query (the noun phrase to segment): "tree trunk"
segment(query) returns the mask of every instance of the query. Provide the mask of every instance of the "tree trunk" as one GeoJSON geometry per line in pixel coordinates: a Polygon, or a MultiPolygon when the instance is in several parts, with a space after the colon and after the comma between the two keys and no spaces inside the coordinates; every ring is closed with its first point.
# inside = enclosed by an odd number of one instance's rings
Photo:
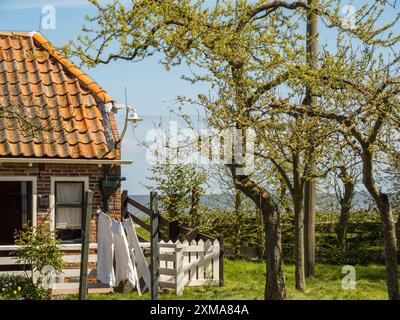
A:
{"type": "Polygon", "coordinates": [[[312,277],[315,273],[315,183],[314,179],[313,179],[305,183],[304,208],[304,219],[305,227],[304,231],[305,237],[305,271],[306,277],[312,277]]]}
{"type": "Polygon", "coordinates": [[[340,249],[344,251],[346,246],[346,240],[347,226],[350,213],[352,206],[354,195],[355,184],[352,178],[348,172],[347,168],[343,167],[341,168],[340,179],[342,180],[344,187],[344,192],[343,196],[340,200],[341,211],[339,221],[336,227],[336,233],[338,241],[338,245],[340,249]]]}
{"type": "Polygon", "coordinates": [[[198,190],[192,190],[191,195],[191,207],[189,213],[189,214],[191,218],[191,228],[195,228],[199,226],[200,222],[200,219],[198,210],[200,201],[199,194],[197,191],[198,190]]]}
{"type": "Polygon", "coordinates": [[[400,211],[398,214],[396,226],[397,230],[397,239],[399,239],[400,237],[400,211]]]}
{"type": "MultiPolygon", "coordinates": [[[[304,232],[304,214],[302,200],[301,198],[296,201],[294,205],[295,219],[295,286],[298,291],[305,292],[305,267],[304,232]]],[[[302,198],[302,192],[301,195],[302,198]]]]}
{"type": "Polygon", "coordinates": [[[238,215],[241,213],[242,207],[242,194],[240,190],[236,188],[235,191],[235,214],[238,215]]]}
{"type": "Polygon", "coordinates": [[[234,180],[235,186],[254,202],[259,209],[260,209],[263,216],[266,238],[265,244],[266,250],[266,274],[265,297],[266,300],[284,300],[286,297],[286,292],[283,265],[281,242],[281,233],[280,214],[278,208],[268,191],[261,187],[247,176],[237,176],[235,167],[231,165],[231,170],[234,180]]]}
{"type": "Polygon", "coordinates": [[[258,206],[256,209],[257,222],[261,227],[261,232],[260,246],[258,251],[259,259],[262,260],[265,258],[266,254],[266,241],[265,224],[263,214],[259,208],[258,206]]]}
{"type": "Polygon", "coordinates": [[[303,195],[304,197],[304,184],[300,172],[300,157],[298,151],[294,151],[292,155],[293,175],[293,182],[292,195],[294,216],[295,250],[295,288],[301,292],[305,292],[305,257],[304,224],[303,195]]]}
{"type": "MultiPolygon", "coordinates": [[[[315,275],[315,179],[313,178],[305,183],[304,203],[305,241],[305,272],[307,277],[315,275]]],[[[310,69],[317,69],[318,39],[318,18],[316,14],[312,13],[307,13],[307,45],[306,43],[307,50],[307,61],[310,69]]],[[[307,105],[311,108],[318,102],[310,87],[306,87],[306,97],[307,105]]],[[[315,160],[313,156],[310,160],[310,168],[312,172],[316,170],[315,160]]],[[[315,6],[319,0],[308,0],[307,3],[310,6],[315,6]]],[[[309,138],[312,142],[312,137],[309,138]]]]}
{"type": "Polygon", "coordinates": [[[386,278],[389,300],[400,300],[398,277],[398,265],[397,246],[396,229],[388,195],[381,192],[375,181],[373,174],[373,159],[372,152],[367,144],[363,149],[362,159],[363,161],[363,181],[366,188],[374,200],[380,213],[384,238],[386,273],[386,278]]]}
{"type": "Polygon", "coordinates": [[[397,243],[396,230],[394,221],[389,200],[387,194],[382,193],[378,196],[380,200],[376,202],[381,216],[383,232],[384,234],[385,254],[386,266],[386,277],[389,299],[392,300],[400,300],[399,288],[398,279],[398,266],[397,243]]]}
{"type": "Polygon", "coordinates": [[[261,209],[265,223],[266,245],[266,273],[265,298],[267,300],[284,300],[286,297],[286,292],[283,268],[283,263],[281,243],[281,231],[280,216],[277,205],[273,204],[270,198],[262,196],[261,199],[261,209]]]}
{"type": "Polygon", "coordinates": [[[336,227],[336,232],[339,250],[340,249],[345,252],[346,246],[346,242],[347,226],[351,208],[351,206],[343,205],[341,203],[341,209],[339,221],[336,227]]]}

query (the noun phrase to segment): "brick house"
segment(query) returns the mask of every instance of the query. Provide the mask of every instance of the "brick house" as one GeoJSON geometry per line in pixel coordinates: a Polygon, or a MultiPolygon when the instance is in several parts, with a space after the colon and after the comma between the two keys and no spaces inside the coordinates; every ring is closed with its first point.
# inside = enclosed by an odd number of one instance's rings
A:
{"type": "MultiPolygon", "coordinates": [[[[0,32],[0,245],[12,244],[14,231],[30,224],[34,226],[49,218],[51,228],[64,243],[79,242],[83,209],[84,190],[92,190],[94,198],[93,210],[101,208],[116,217],[121,214],[120,188],[121,166],[132,162],[121,160],[120,143],[114,115],[116,108],[114,100],[93,80],[63,56],[39,33],[0,32]]],[[[96,221],[94,217],[91,226],[91,241],[95,241],[96,221]]]]}

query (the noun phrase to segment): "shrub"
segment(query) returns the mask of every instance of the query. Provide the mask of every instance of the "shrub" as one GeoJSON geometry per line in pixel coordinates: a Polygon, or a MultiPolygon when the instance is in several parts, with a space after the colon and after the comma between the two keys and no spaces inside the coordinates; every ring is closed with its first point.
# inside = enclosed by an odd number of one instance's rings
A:
{"type": "Polygon", "coordinates": [[[24,230],[16,231],[15,236],[15,244],[21,247],[16,252],[17,262],[23,265],[27,265],[31,267],[30,277],[33,284],[34,280],[34,272],[37,275],[36,280],[39,285],[41,285],[46,277],[50,275],[50,272],[54,272],[55,275],[62,273],[65,264],[62,258],[62,252],[60,249],[60,241],[55,238],[54,233],[50,231],[48,223],[43,223],[35,228],[31,227],[24,230]]]}
{"type": "Polygon", "coordinates": [[[15,275],[2,275],[0,278],[0,299],[5,300],[45,300],[50,299],[50,291],[46,289],[39,285],[34,284],[31,278],[25,276],[15,275]]]}

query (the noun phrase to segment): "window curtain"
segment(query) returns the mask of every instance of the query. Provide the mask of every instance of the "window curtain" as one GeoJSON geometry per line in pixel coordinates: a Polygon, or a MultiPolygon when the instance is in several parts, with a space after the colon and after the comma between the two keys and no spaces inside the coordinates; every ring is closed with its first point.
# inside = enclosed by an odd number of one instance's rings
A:
{"type": "MultiPolygon", "coordinates": [[[[81,205],[82,201],[83,185],[82,183],[57,183],[56,192],[56,203],[60,205],[73,204],[77,204],[81,205]]],[[[65,208],[61,207],[56,209],[56,229],[81,229],[82,208],[65,208]]]]}

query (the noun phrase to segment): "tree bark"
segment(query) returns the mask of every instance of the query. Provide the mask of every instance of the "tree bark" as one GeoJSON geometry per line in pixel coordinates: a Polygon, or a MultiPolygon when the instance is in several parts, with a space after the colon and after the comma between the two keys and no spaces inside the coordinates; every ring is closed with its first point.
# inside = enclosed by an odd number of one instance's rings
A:
{"type": "Polygon", "coordinates": [[[261,226],[261,233],[260,246],[258,251],[259,259],[262,260],[266,257],[266,241],[265,224],[263,215],[259,207],[257,207],[256,210],[257,219],[257,223],[261,226]]]}
{"type": "Polygon", "coordinates": [[[303,207],[304,185],[303,180],[300,173],[300,157],[298,152],[294,151],[292,156],[293,172],[293,182],[292,195],[294,210],[294,224],[295,242],[295,288],[301,292],[305,292],[305,253],[304,212],[303,207]]]}
{"type": "Polygon", "coordinates": [[[351,205],[348,205],[348,203],[344,203],[344,199],[342,202],[341,200],[341,209],[339,221],[336,228],[336,233],[338,242],[338,246],[341,250],[345,251],[346,246],[346,242],[347,226],[351,208],[351,205]]]}
{"type": "Polygon", "coordinates": [[[236,188],[235,191],[235,214],[238,215],[241,213],[242,207],[242,195],[241,191],[236,188]]]}
{"type": "MultiPolygon", "coordinates": [[[[307,277],[313,276],[315,273],[315,179],[312,178],[305,182],[304,202],[305,242],[305,273],[307,277]]],[[[316,14],[309,12],[307,15],[307,62],[311,70],[312,69],[317,69],[318,36],[318,18],[316,14]]],[[[311,109],[317,102],[317,98],[313,93],[311,87],[306,87],[306,98],[307,104],[311,109]]],[[[316,168],[314,156],[310,160],[310,170],[313,172],[316,168]]],[[[307,2],[308,6],[315,6],[319,0],[308,0],[307,2]]]]}
{"type": "Polygon", "coordinates": [[[341,211],[339,221],[336,227],[336,233],[338,241],[338,247],[344,251],[346,247],[346,237],[348,221],[353,202],[355,185],[354,181],[348,172],[347,167],[341,167],[340,178],[343,183],[344,187],[344,192],[343,196],[340,200],[341,211]]]}
{"type": "Polygon", "coordinates": [[[396,225],[397,233],[397,239],[399,239],[400,235],[400,213],[398,213],[397,221],[396,225]]]}
{"type": "Polygon", "coordinates": [[[366,188],[374,200],[376,204],[381,217],[382,227],[384,238],[386,273],[386,281],[388,292],[389,300],[400,300],[398,277],[398,267],[397,244],[396,229],[394,220],[388,195],[384,193],[382,193],[375,181],[373,172],[373,158],[372,153],[368,144],[363,147],[362,159],[363,163],[363,182],[366,188]]]}
{"type": "Polygon", "coordinates": [[[280,216],[278,208],[275,204],[270,201],[269,197],[262,196],[261,204],[263,216],[265,222],[266,244],[266,283],[264,296],[266,300],[283,300],[286,298],[285,277],[284,279],[283,263],[281,243],[281,231],[280,216]]]}
{"type": "Polygon", "coordinates": [[[283,267],[283,263],[281,243],[281,230],[280,215],[278,207],[273,200],[269,192],[261,187],[247,176],[237,176],[235,167],[233,165],[231,169],[234,180],[235,186],[254,202],[259,209],[260,209],[263,216],[266,238],[266,274],[265,297],[266,300],[284,300],[286,297],[286,291],[283,267]]]}
{"type": "Polygon", "coordinates": [[[189,214],[191,217],[191,227],[194,228],[198,227],[200,223],[200,219],[198,210],[199,206],[200,200],[199,196],[200,194],[197,189],[195,189],[191,191],[191,207],[189,213],[189,214]]]}
{"type": "Polygon", "coordinates": [[[303,193],[301,192],[300,198],[299,195],[294,203],[295,223],[295,286],[298,291],[305,292],[305,261],[304,238],[304,215],[302,199],[303,193]]]}

